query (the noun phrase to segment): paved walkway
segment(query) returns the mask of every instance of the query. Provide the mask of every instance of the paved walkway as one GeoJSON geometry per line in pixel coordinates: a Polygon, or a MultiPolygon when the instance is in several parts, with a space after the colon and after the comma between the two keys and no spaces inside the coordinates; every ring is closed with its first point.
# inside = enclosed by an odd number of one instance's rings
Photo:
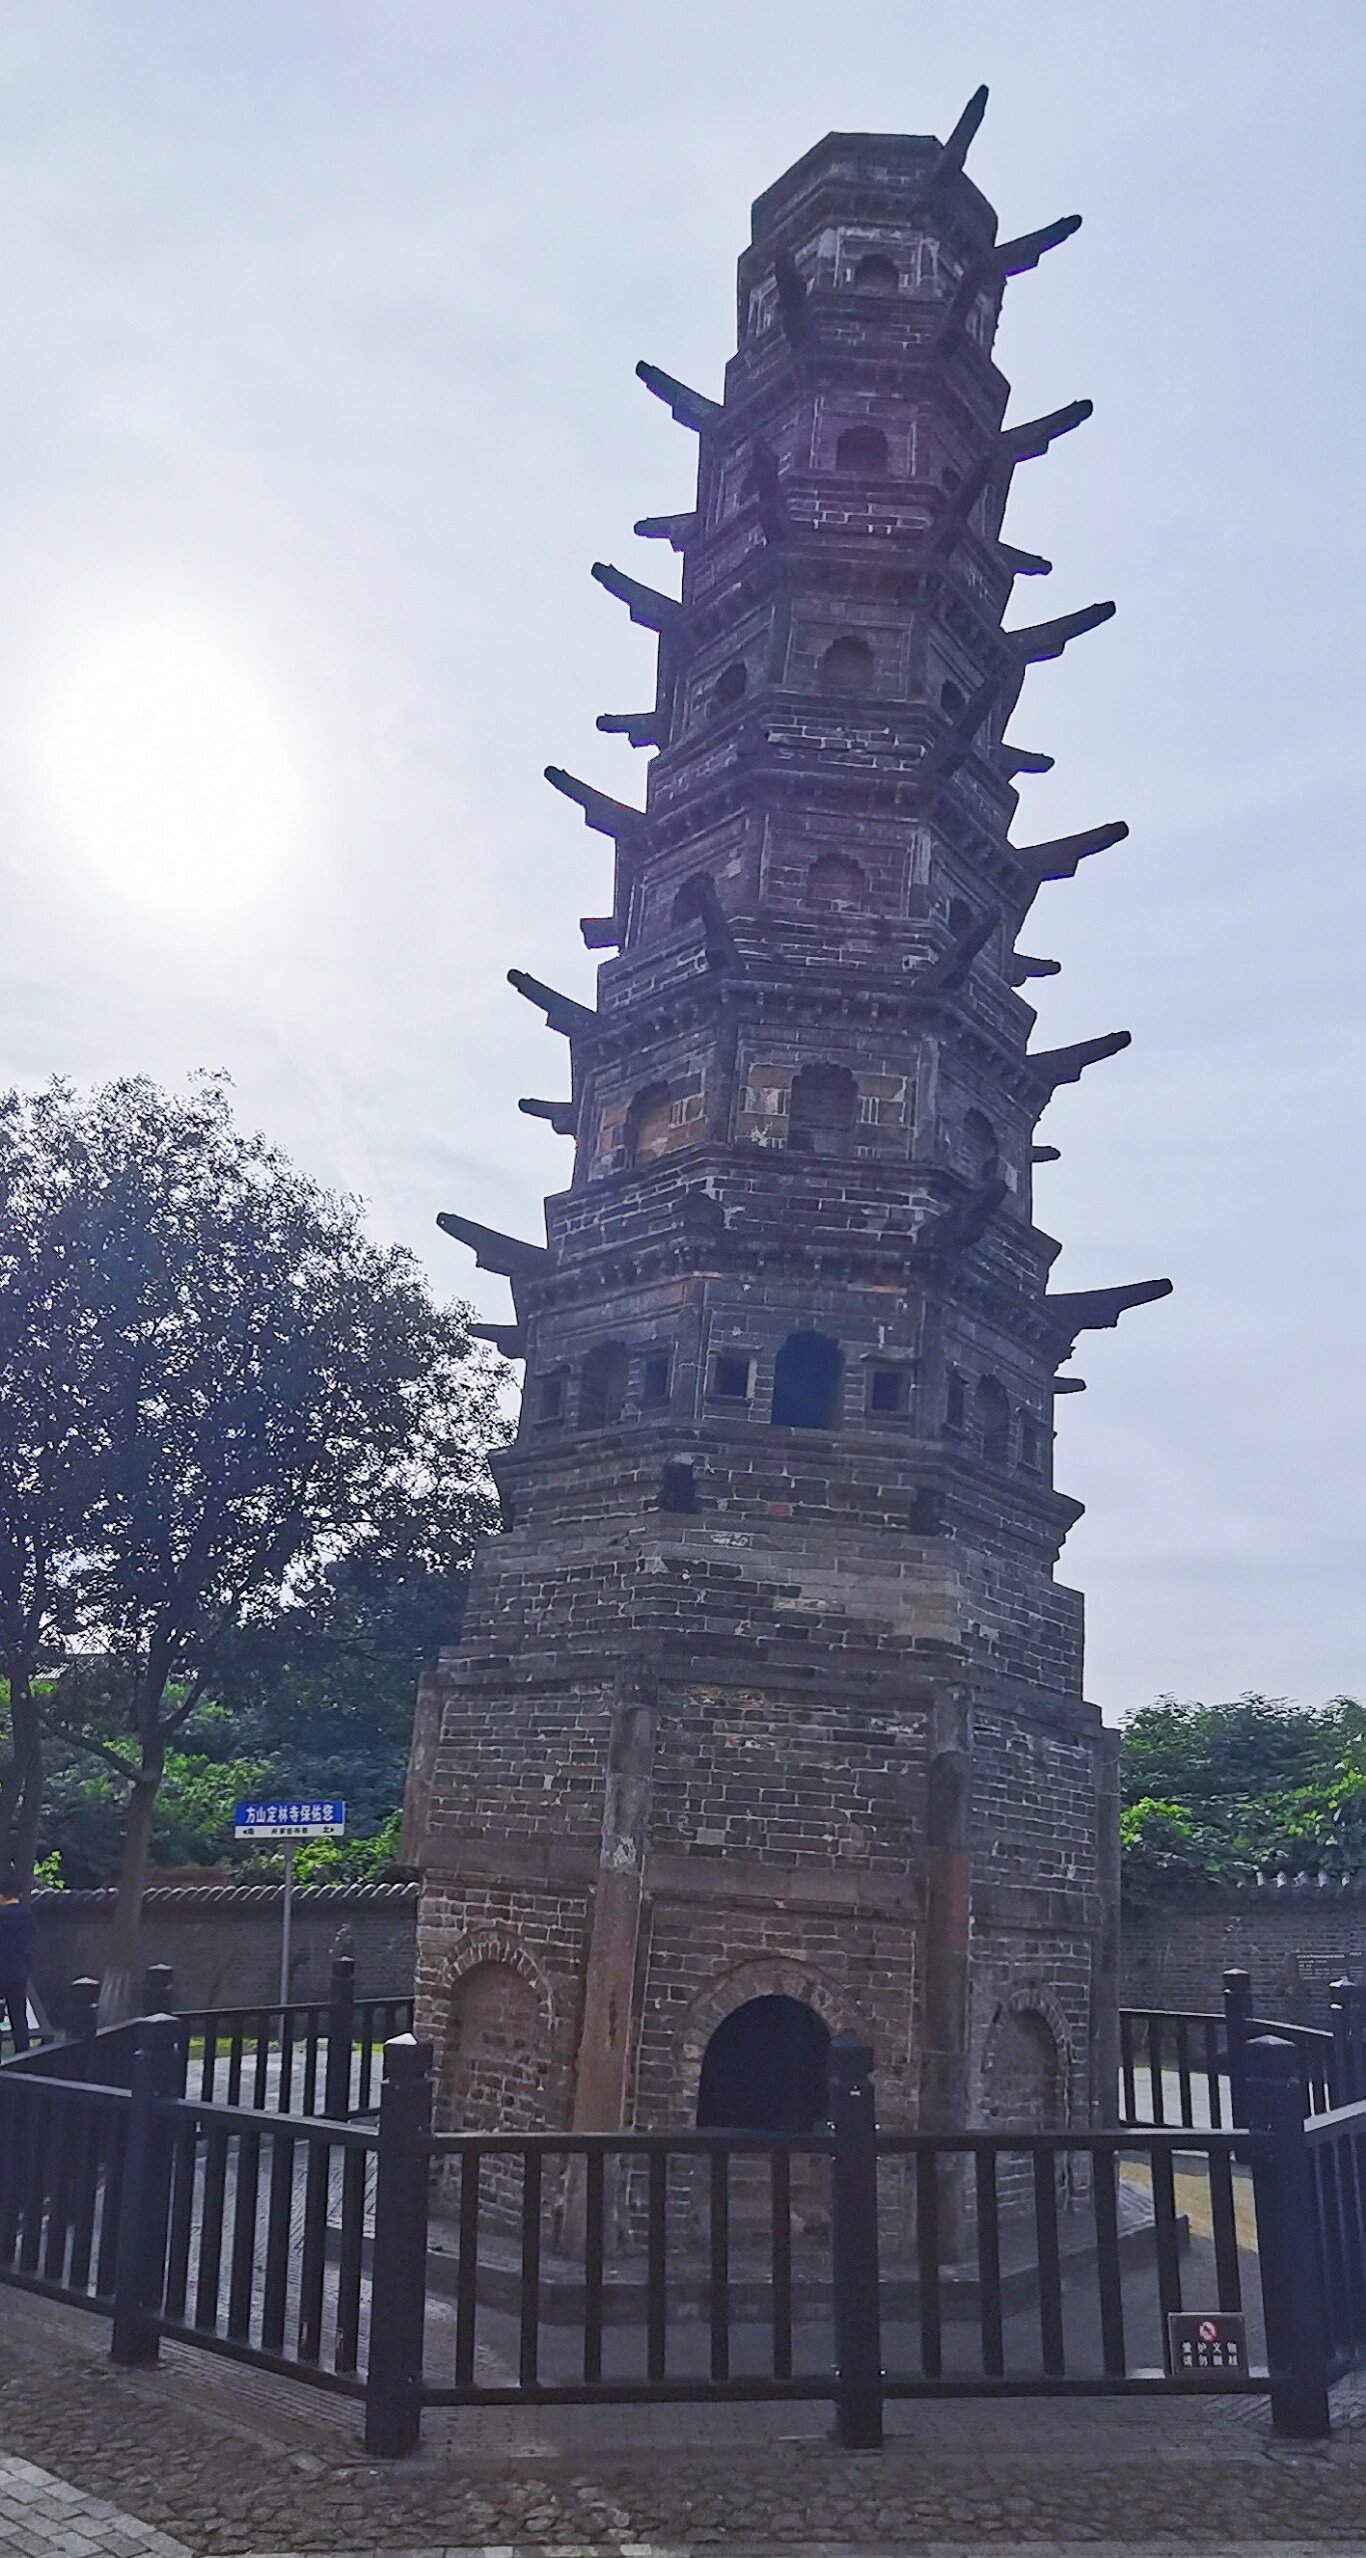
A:
{"type": "Polygon", "coordinates": [[[158,2369],[120,2372],[108,2362],[106,2324],[7,2289],[0,2300],[0,2558],[377,2558],[715,2558],[1000,2558],[1147,2558],[1191,2550],[1222,2558],[1366,2558],[1366,2387],[1343,2393],[1333,2445],[1300,2451],[1273,2441],[1261,2400],[901,2404],[882,2454],[845,2455],[829,2441],[827,2410],[813,2407],[498,2410],[429,2418],[421,2454],[395,2465],[365,2460],[356,2405],[186,2347],[168,2346],[158,2369]]]}

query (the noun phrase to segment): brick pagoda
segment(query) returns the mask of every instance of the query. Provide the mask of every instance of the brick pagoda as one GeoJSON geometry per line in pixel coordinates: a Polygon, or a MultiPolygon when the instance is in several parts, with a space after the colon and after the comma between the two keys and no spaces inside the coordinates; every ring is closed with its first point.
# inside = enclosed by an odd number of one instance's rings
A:
{"type": "Polygon", "coordinates": [[[516,1443],[496,1463],[507,1528],[478,1558],[462,1641],[422,1686],[408,1831],[425,1876],[419,1967],[421,2029],[436,2040],[444,2122],[602,2129],[693,2120],[804,2128],[814,2116],[827,2031],[856,2027],[873,2041],[885,2122],[1084,2124],[1113,2087],[1117,1826],[1113,1741],[1082,1694],[1082,1602],[1053,1572],[1079,1505],[1052,1486],[1053,1402],[1075,1340],[1168,1284],[1050,1293],[1056,1246],[1033,1221],[1037,1125],[1056,1090],[1126,1043],[1122,1032],[1041,1051],[1025,988],[1055,966],[1018,946],[1037,892],[1124,836],[1120,823],[1046,843],[1014,843],[1015,777],[1049,762],[1005,738],[1028,669],[1110,615],[1110,604],[1004,624],[1015,584],[1049,568],[1001,537],[1013,472],[1086,417],[1085,401],[1013,426],[991,350],[1004,286],[1076,228],[1071,218],[1007,243],[962,165],[985,93],[950,138],[830,134],[758,200],[738,276],[738,346],[717,401],[642,363],[638,369],[699,448],[696,509],[636,526],[681,559],[681,598],[603,564],[593,574],[659,642],[654,704],[598,723],[652,752],[643,812],[552,768],[548,777],[615,846],[612,909],[582,927],[603,959],[594,1010],[512,970],[568,1054],[569,1099],[523,1101],[573,1143],[570,1183],[547,1203],[545,1247],[447,1215],[440,1224],[511,1282],[515,1321],[485,1329],[526,1372],[516,1443]]]}

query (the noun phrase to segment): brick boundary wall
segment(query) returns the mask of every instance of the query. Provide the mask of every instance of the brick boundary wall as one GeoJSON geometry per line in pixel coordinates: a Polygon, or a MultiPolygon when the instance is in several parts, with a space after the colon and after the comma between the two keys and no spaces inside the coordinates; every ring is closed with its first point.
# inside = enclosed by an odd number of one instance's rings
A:
{"type": "Polygon", "coordinates": [[[1344,1975],[1366,1981],[1366,1891],[1300,1885],[1213,1896],[1209,1900],[1123,1910],[1120,2002],[1127,2006],[1212,2011],[1220,2007],[1222,1972],[1237,1966],[1249,1972],[1258,2009],[1299,2022],[1326,2025],[1328,1984],[1344,1975]]]}
{"type": "MultiPolygon", "coordinates": [[[[270,2004],[278,1998],[283,1886],[167,1886],[150,1888],[144,1899],[143,1939],[146,1962],[173,1965],[177,2006],[270,2004]]],[[[343,1934],[357,1965],[357,1990],[361,1996],[409,1995],[413,1989],[418,1886],[417,1882],[295,1888],[290,1993],[296,2000],[325,1997],[331,1958],[343,1934]]],[[[43,2004],[60,2017],[63,1994],[74,1978],[102,1976],[116,1897],[111,1890],[35,1893],[34,1985],[43,2004]]]]}

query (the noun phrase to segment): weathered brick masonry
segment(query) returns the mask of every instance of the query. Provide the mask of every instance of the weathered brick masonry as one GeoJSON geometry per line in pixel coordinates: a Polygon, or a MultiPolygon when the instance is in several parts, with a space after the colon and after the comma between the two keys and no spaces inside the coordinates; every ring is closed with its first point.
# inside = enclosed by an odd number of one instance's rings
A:
{"type": "Polygon", "coordinates": [[[612,910],[583,927],[604,960],[595,1010],[512,972],[569,1047],[570,1098],[523,1103],[574,1141],[571,1185],[547,1203],[545,1248],[442,1218],[512,1288],[516,1319],[489,1332],[527,1371],[517,1442],[498,1465],[508,1531],[481,1556],[462,1643],[424,1685],[409,1793],[410,1848],[426,1871],[419,1954],[420,2021],[438,2043],[444,2120],[614,2126],[690,2119],[809,2120],[822,2024],[870,2034],[888,2121],[1086,2121],[1114,2076],[1116,1817],[1112,1745],[1082,1693],[1082,1603],[1052,1573],[1077,1508],[1050,1480],[1056,1371],[1078,1337],[1166,1284],[1050,1296],[1054,1244],[1032,1222],[1036,1125],[1053,1092],[1123,1036],[1040,1054],[1021,986],[1051,967],[1015,947],[1037,890],[1124,833],[1120,826],[1023,849],[1010,841],[1015,775],[1047,761],[1003,741],[1027,669],[1110,609],[1003,630],[1014,579],[1047,569],[1000,536],[1013,469],[1086,414],[1084,405],[1009,429],[991,348],[1003,287],[1073,225],[1000,245],[993,213],[961,171],[969,118],[954,139],[830,135],[759,200],[739,272],[739,342],[719,403],[641,367],[700,448],[696,509],[638,526],[682,556],[681,601],[604,567],[595,574],[659,640],[654,706],[600,723],[654,749],[642,811],[551,771],[616,851],[612,910]]]}

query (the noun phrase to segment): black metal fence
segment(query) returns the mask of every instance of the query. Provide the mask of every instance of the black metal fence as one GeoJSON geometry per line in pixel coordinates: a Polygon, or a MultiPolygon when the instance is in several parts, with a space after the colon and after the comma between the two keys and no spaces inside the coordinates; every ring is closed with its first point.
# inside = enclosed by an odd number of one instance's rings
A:
{"type": "MultiPolygon", "coordinates": [[[[332,1960],[327,1999],[248,2007],[219,2006],[177,2012],[186,2039],[189,2081],[203,2102],[342,2120],[376,2111],[384,2044],[412,2028],[413,1999],[356,1997],[354,1960],[339,1955],[332,1960]]],[[[62,2032],[3,2062],[4,2071],[129,2086],[136,2023],[98,2027],[99,1982],[81,1978],[70,1985],[62,2006],[62,2032]]],[[[156,1965],[149,1968],[142,1986],[145,2016],[172,2012],[174,1979],[171,1966],[156,1965]]]]}
{"type": "Polygon", "coordinates": [[[1330,2380],[1366,2357],[1366,2100],[1305,2122],[1299,2049],[1279,2038],[1250,2037],[1244,2051],[1245,2128],[1137,2127],[1084,2133],[878,2133],[868,2049],[844,2036],[832,2044],[829,2127],[806,2138],[735,2132],[432,2134],[430,2050],[407,2036],[391,2039],[374,2123],[206,2099],[186,2090],[191,2038],[179,2018],[140,2025],[126,2087],[7,2066],[0,2074],[0,2278],[106,2314],[120,2361],[155,2360],[163,2334],[364,2400],[369,2449],[395,2455],[417,2443],[424,2407],[648,2401],[826,2400],[846,2445],[877,2443],[887,2400],[935,2396],[1268,2390],[1278,2426],[1306,2436],[1325,2432],[1330,2380]],[[1185,2310],[1247,2318],[1249,2353],[1218,2370],[1184,2370],[1171,2351],[1169,2317],[1185,2310]]]}
{"type": "Polygon", "coordinates": [[[1305,2115],[1316,2115],[1366,2096],[1366,1988],[1345,1979],[1332,1984],[1329,1996],[1330,2025],[1327,2030],[1255,2015],[1251,1980],[1245,1971],[1233,1968],[1223,1975],[1223,2005],[1219,2014],[1131,2009],[1120,2010],[1120,2121],[1125,2124],[1217,2128],[1244,2125],[1248,2119],[1244,2085],[1246,2049],[1253,2040],[1272,2036],[1290,2045],[1296,2053],[1305,2115]]]}

